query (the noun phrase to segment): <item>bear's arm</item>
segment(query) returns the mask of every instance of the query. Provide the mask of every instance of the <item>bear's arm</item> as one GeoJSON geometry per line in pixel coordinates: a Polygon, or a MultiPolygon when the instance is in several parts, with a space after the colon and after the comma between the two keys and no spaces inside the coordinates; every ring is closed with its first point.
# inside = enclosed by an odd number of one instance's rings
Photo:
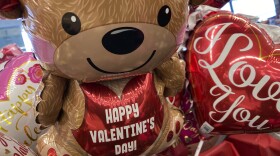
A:
{"type": "Polygon", "coordinates": [[[39,123],[44,127],[47,127],[54,124],[57,120],[59,116],[59,114],[62,108],[64,97],[65,92],[66,94],[67,84],[67,79],[50,74],[43,79],[44,87],[44,88],[41,94],[41,101],[37,106],[36,108],[39,114],[38,115],[36,120],[39,123]]]}
{"type": "Polygon", "coordinates": [[[170,59],[165,62],[159,67],[155,70],[156,75],[163,81],[165,85],[164,94],[165,97],[172,96],[174,96],[183,89],[184,84],[186,76],[185,73],[185,62],[179,58],[177,54],[174,54],[170,59]]]}

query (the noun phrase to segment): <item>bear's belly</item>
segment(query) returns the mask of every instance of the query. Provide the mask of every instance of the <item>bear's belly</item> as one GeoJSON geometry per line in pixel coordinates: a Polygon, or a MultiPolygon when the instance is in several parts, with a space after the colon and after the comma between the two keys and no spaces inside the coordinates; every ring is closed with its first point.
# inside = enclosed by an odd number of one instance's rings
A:
{"type": "Polygon", "coordinates": [[[157,138],[160,132],[163,122],[164,111],[156,90],[152,74],[148,74],[144,75],[138,76],[129,81],[123,89],[121,97],[119,97],[111,90],[109,88],[97,83],[86,84],[82,84],[81,87],[85,95],[86,107],[85,115],[83,123],[79,129],[71,131],[73,134],[77,141],[83,149],[92,155],[139,155],[149,148],[157,138]]]}

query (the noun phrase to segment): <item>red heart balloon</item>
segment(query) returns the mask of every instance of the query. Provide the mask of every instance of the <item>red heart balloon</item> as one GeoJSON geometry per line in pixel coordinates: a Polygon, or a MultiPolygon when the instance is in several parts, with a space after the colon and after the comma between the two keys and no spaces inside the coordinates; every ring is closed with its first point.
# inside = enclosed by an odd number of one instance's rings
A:
{"type": "Polygon", "coordinates": [[[188,57],[189,65],[190,80],[192,84],[192,92],[196,106],[197,119],[201,127],[201,132],[206,133],[227,133],[260,132],[279,131],[280,127],[280,63],[279,59],[280,45],[275,45],[266,32],[254,24],[250,23],[248,19],[225,12],[220,12],[210,16],[199,24],[196,28],[188,44],[189,53],[188,57]]]}

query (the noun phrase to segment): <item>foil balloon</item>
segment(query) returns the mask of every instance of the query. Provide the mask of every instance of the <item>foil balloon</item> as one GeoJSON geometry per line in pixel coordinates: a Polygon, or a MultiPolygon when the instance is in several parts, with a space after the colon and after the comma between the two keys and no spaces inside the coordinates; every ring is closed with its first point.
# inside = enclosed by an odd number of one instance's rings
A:
{"type": "MultiPolygon", "coordinates": [[[[201,137],[199,133],[199,131],[197,127],[197,123],[195,119],[195,117],[192,110],[193,104],[190,95],[188,91],[184,91],[186,92],[181,92],[179,93],[175,96],[166,98],[168,103],[169,104],[181,109],[182,112],[184,112],[184,124],[182,129],[179,135],[180,141],[183,145],[188,145],[192,144],[197,143],[200,141],[201,137]]],[[[172,148],[171,146],[170,150],[174,150],[173,146],[172,148]]]]}
{"type": "Polygon", "coordinates": [[[191,94],[189,91],[189,81],[187,80],[186,79],[184,93],[181,99],[181,101],[180,106],[185,115],[184,116],[185,123],[182,130],[181,131],[179,137],[180,135],[180,142],[186,146],[192,144],[198,143],[202,137],[201,136],[199,133],[198,125],[193,111],[193,103],[192,99],[191,94]]]}
{"type": "MultiPolygon", "coordinates": [[[[4,47],[0,50],[0,64],[2,64],[2,66],[5,65],[3,63],[10,60],[14,57],[21,55],[23,52],[19,49],[20,48],[15,45],[17,44],[11,44],[9,45],[8,45],[4,47]]],[[[3,68],[5,67],[3,67],[1,67],[3,68]]]]}
{"type": "MultiPolygon", "coordinates": [[[[102,80],[107,80],[139,75],[149,72],[157,67],[167,60],[175,53],[177,49],[183,42],[185,31],[185,24],[188,13],[187,8],[188,1],[181,0],[177,1],[165,0],[161,2],[155,1],[145,0],[141,3],[132,4],[136,9],[131,10],[131,3],[125,4],[127,0],[115,2],[106,1],[102,0],[98,1],[92,1],[84,0],[74,5],[77,0],[72,0],[71,6],[65,6],[64,3],[51,0],[44,0],[39,3],[35,1],[27,2],[23,1],[20,11],[25,12],[24,17],[24,27],[29,35],[37,57],[42,63],[46,69],[59,76],[79,80],[85,82],[94,82],[102,80]],[[117,9],[113,14],[111,11],[114,7],[123,9],[117,9]],[[73,66],[72,63],[80,62],[73,66]],[[149,9],[146,12],[147,5],[149,9]]],[[[10,12],[8,11],[2,11],[2,17],[10,12]]],[[[19,18],[23,16],[21,15],[14,18],[19,18]]]]}
{"type": "Polygon", "coordinates": [[[186,92],[181,92],[175,96],[166,98],[168,103],[181,109],[182,112],[184,112],[184,124],[182,129],[179,135],[180,140],[182,144],[187,145],[197,143],[199,142],[201,138],[197,127],[197,123],[195,119],[195,117],[192,111],[192,99],[191,101],[189,92],[185,91],[186,92]]]}
{"type": "Polygon", "coordinates": [[[194,116],[193,112],[189,112],[189,113],[185,115],[185,123],[183,128],[180,133],[180,138],[181,142],[185,145],[188,145],[198,143],[201,139],[202,138],[199,132],[199,130],[197,126],[197,123],[194,116]]]}
{"type": "Polygon", "coordinates": [[[166,98],[167,103],[171,106],[174,106],[178,108],[181,108],[181,105],[183,96],[183,92],[182,91],[173,96],[167,97],[166,98]]]}
{"type": "Polygon", "coordinates": [[[68,154],[71,155],[75,152],[66,149],[72,147],[72,143],[80,144],[81,150],[76,152],[81,153],[83,149],[88,153],[94,155],[130,155],[148,154],[155,149],[160,151],[167,147],[174,143],[179,134],[183,124],[182,114],[173,107],[174,111],[168,110],[169,105],[166,103],[167,108],[162,103],[160,98],[157,93],[158,88],[153,85],[154,79],[152,73],[131,78],[115,80],[115,82],[110,81],[99,83],[78,84],[74,82],[70,84],[70,88],[74,91],[66,97],[66,101],[64,108],[71,112],[75,116],[75,120],[67,120],[67,116],[63,116],[61,120],[66,123],[62,127],[62,131],[54,129],[51,130],[40,139],[39,148],[40,153],[45,153],[52,148],[60,155],[68,154]],[[56,148],[54,143],[48,141],[60,137],[60,134],[64,134],[60,138],[67,136],[67,142],[61,142],[59,141],[55,144],[64,145],[65,151],[62,147],[56,148]],[[159,138],[162,129],[167,126],[172,126],[167,133],[159,138]],[[155,142],[157,146],[163,149],[156,149],[155,142]],[[47,143],[43,147],[40,143],[47,143]],[[71,144],[66,143],[71,142],[71,144]]]}
{"type": "Polygon", "coordinates": [[[11,156],[37,156],[37,154],[33,151],[29,147],[19,143],[18,141],[13,138],[10,137],[0,132],[0,155],[11,156]]]}
{"type": "Polygon", "coordinates": [[[42,79],[43,73],[41,68],[39,62],[35,60],[32,53],[28,53],[20,54],[22,53],[16,45],[10,45],[3,48],[0,52],[1,57],[0,58],[0,106],[1,104],[0,111],[1,120],[0,127],[0,132],[17,139],[21,143],[29,146],[35,149],[36,141],[41,131],[39,128],[41,126],[35,122],[36,115],[35,106],[39,101],[36,96],[36,92],[42,79]]]}
{"type": "MultiPolygon", "coordinates": [[[[182,90],[185,79],[185,63],[179,59],[176,53],[178,48],[183,42],[185,31],[188,4],[188,0],[164,0],[160,1],[142,0],[137,2],[129,0],[70,0],[66,2],[54,0],[27,1],[20,0],[21,8],[14,8],[23,14],[13,18],[24,18],[24,27],[30,37],[36,57],[41,62],[46,74],[43,79],[44,87],[40,95],[42,100],[37,107],[38,113],[37,120],[42,126],[51,128],[38,141],[37,149],[41,155],[53,154],[62,155],[152,155],[164,150],[176,141],[183,126],[183,115],[178,108],[168,103],[167,97],[173,97],[182,90]]],[[[11,18],[12,11],[1,12],[4,17],[11,18]]]]}
{"type": "Polygon", "coordinates": [[[279,61],[279,52],[280,47],[274,39],[273,35],[269,36],[267,32],[259,26],[249,21],[249,19],[224,12],[219,12],[208,17],[197,26],[189,43],[188,47],[189,51],[188,58],[189,65],[188,70],[192,87],[192,92],[196,106],[196,114],[200,127],[200,131],[204,133],[224,133],[228,134],[237,133],[258,133],[274,131],[279,131],[280,127],[280,107],[279,92],[280,94],[279,70],[280,66],[279,61]]]}

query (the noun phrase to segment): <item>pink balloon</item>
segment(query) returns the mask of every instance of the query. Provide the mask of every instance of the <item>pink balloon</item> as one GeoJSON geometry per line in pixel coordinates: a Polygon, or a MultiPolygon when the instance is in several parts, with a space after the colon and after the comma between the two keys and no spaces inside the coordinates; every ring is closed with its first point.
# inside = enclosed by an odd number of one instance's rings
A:
{"type": "Polygon", "coordinates": [[[42,79],[43,73],[41,68],[39,62],[35,60],[32,53],[22,53],[19,48],[14,45],[10,45],[3,48],[0,52],[2,56],[0,60],[0,113],[1,117],[0,132],[15,138],[20,142],[35,148],[36,141],[41,132],[40,125],[35,122],[36,115],[35,106],[39,101],[35,95],[42,79]]]}

